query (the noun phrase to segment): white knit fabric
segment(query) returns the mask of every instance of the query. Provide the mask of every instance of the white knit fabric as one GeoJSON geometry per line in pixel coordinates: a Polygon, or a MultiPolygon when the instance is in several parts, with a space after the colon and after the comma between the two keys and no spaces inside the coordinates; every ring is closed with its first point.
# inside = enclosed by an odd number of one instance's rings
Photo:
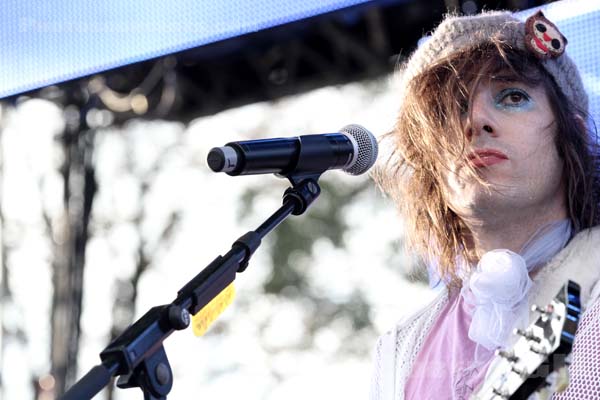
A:
{"type": "Polygon", "coordinates": [[[370,398],[373,400],[396,399],[400,400],[404,398],[404,385],[408,378],[419,351],[430,329],[437,317],[448,301],[448,292],[444,288],[437,297],[426,306],[412,316],[398,323],[392,330],[381,336],[377,342],[374,359],[374,371],[371,386],[371,393],[370,398]]]}
{"type": "MultiPolygon", "coordinates": [[[[581,295],[584,312],[576,338],[573,357],[574,361],[570,368],[572,381],[566,393],[561,395],[570,397],[554,397],[559,400],[584,399],[600,399],[600,396],[587,395],[586,393],[598,393],[600,387],[600,302],[596,301],[600,293],[600,227],[580,233],[535,276],[529,295],[529,304],[545,305],[550,303],[552,299],[568,279],[575,280],[581,287],[581,295]]],[[[374,370],[371,391],[371,400],[403,400],[405,385],[423,343],[441,310],[447,303],[447,292],[443,291],[427,307],[417,313],[412,317],[399,322],[393,330],[379,337],[374,355],[374,370]]],[[[529,320],[533,321],[538,316],[532,311],[529,320]]]]}
{"type": "Polygon", "coordinates": [[[581,319],[579,324],[575,342],[572,351],[572,358],[573,362],[569,368],[570,381],[569,385],[565,391],[559,394],[555,394],[552,399],[555,400],[575,400],[600,399],[600,301],[596,301],[585,313],[581,319]]]}
{"type": "Polygon", "coordinates": [[[412,367],[432,325],[441,311],[448,302],[448,293],[444,288],[432,302],[409,318],[399,322],[392,330],[381,336],[377,342],[374,360],[374,372],[371,387],[371,400],[378,400],[404,399],[404,388],[412,367]]]}

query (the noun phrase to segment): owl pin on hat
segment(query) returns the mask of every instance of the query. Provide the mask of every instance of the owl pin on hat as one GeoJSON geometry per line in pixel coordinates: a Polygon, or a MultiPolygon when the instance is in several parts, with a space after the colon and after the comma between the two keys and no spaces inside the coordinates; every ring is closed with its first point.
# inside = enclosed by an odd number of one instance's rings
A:
{"type": "Polygon", "coordinates": [[[563,54],[568,41],[561,33],[555,25],[545,17],[542,11],[538,11],[527,19],[525,23],[525,43],[528,49],[540,59],[556,58],[563,54]]]}

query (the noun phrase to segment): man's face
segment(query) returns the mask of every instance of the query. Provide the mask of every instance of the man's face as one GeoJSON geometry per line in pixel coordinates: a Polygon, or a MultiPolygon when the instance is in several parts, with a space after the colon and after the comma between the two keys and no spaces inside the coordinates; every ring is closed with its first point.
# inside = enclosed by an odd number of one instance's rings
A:
{"type": "MultiPolygon", "coordinates": [[[[555,130],[554,117],[545,89],[541,86],[533,87],[521,82],[492,80],[480,84],[474,95],[471,113],[471,124],[465,124],[464,132],[469,143],[466,159],[456,163],[446,178],[446,192],[450,207],[461,217],[479,219],[509,216],[532,212],[551,213],[566,210],[562,180],[563,163],[558,155],[554,141],[555,130]],[[471,163],[482,180],[490,184],[488,189],[475,179],[465,174],[465,163],[471,163]]],[[[563,218],[564,214],[559,214],[555,218],[563,218]]]]}

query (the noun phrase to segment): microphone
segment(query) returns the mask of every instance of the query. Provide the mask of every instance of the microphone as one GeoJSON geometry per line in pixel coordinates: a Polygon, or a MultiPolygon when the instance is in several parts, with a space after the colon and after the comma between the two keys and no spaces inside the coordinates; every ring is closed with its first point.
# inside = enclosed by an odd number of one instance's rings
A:
{"type": "Polygon", "coordinates": [[[359,175],[367,171],[375,163],[378,152],[377,142],[373,134],[360,125],[352,124],[344,127],[337,133],[315,134],[296,137],[265,139],[231,142],[222,147],[216,147],[210,150],[207,159],[209,167],[215,172],[224,172],[231,176],[274,173],[282,176],[321,173],[330,169],[340,169],[352,175],[359,175]]]}

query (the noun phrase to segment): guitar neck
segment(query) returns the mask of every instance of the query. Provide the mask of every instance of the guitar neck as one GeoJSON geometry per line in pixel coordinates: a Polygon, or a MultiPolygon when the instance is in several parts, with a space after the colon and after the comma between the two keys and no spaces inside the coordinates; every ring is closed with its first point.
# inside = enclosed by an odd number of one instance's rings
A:
{"type": "Polygon", "coordinates": [[[470,398],[477,400],[524,400],[535,393],[551,393],[555,390],[565,388],[567,383],[561,382],[558,378],[565,375],[581,311],[580,300],[580,288],[578,284],[569,280],[561,289],[549,305],[543,308],[533,306],[540,315],[526,330],[514,332],[520,336],[512,348],[507,350],[498,351],[488,370],[486,380],[470,398]]]}

